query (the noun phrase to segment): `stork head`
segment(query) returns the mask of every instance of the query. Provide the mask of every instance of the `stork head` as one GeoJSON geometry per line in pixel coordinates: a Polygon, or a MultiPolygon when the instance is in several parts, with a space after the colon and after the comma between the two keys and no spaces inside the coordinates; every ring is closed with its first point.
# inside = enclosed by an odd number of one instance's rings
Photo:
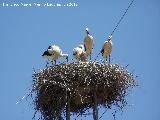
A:
{"type": "Polygon", "coordinates": [[[78,47],[82,49],[83,51],[84,49],[84,45],[83,44],[79,44],[78,47]]]}
{"type": "Polygon", "coordinates": [[[86,28],[86,31],[89,31],[89,28],[86,28]]]}
{"type": "Polygon", "coordinates": [[[112,36],[109,36],[107,41],[110,42],[111,42],[112,38],[112,36]]]}
{"type": "Polygon", "coordinates": [[[90,29],[86,28],[86,33],[89,34],[89,30],[90,29]]]}
{"type": "Polygon", "coordinates": [[[52,49],[52,46],[49,46],[48,49],[52,49]]]}
{"type": "Polygon", "coordinates": [[[109,40],[113,39],[112,38],[111,34],[108,39],[109,40]]]}

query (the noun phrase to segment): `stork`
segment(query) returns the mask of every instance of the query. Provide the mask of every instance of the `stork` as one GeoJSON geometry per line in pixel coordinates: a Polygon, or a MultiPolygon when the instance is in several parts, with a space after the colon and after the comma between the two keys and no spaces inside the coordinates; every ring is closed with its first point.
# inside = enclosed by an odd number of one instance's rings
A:
{"type": "Polygon", "coordinates": [[[109,57],[109,64],[110,62],[110,57],[112,50],[112,36],[109,36],[108,40],[104,42],[104,44],[101,50],[101,53],[104,58],[106,58],[106,61],[109,57]]]}
{"type": "Polygon", "coordinates": [[[44,52],[42,56],[47,59],[51,61],[54,61],[56,65],[56,60],[60,57],[65,57],[68,63],[68,54],[63,54],[62,51],[59,46],[55,45],[51,45],[53,46],[49,46],[47,50],[47,51],[44,52]]]}
{"type": "Polygon", "coordinates": [[[83,49],[81,50],[84,51],[85,51],[85,48],[83,44],[79,44],[78,47],[79,48],[83,49]]]}
{"type": "Polygon", "coordinates": [[[84,45],[85,51],[88,57],[89,55],[90,57],[90,61],[91,59],[91,55],[93,52],[93,37],[90,35],[89,30],[90,29],[86,28],[86,32],[87,34],[84,39],[84,45]]]}
{"type": "MultiPolygon", "coordinates": [[[[53,63],[54,58],[52,54],[51,54],[47,51],[46,51],[42,54],[43,58],[44,58],[48,60],[48,61],[52,61],[53,63]]],[[[56,62],[56,61],[55,60],[55,62],[56,62]]],[[[48,62],[47,63],[48,65],[48,62]]],[[[46,66],[47,66],[47,65],[46,64],[46,66]]]]}
{"type": "Polygon", "coordinates": [[[87,55],[85,51],[84,50],[84,45],[80,44],[79,46],[73,49],[73,56],[79,61],[85,62],[87,58],[87,55]]]}

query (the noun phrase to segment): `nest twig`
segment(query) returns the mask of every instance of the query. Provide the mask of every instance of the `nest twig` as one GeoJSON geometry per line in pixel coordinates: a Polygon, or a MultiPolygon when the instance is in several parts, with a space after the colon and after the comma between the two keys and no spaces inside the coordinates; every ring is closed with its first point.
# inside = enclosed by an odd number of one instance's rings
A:
{"type": "Polygon", "coordinates": [[[35,98],[34,102],[36,111],[40,111],[42,115],[45,120],[61,119],[61,113],[65,112],[66,100],[66,94],[68,90],[70,93],[70,108],[71,112],[75,113],[84,112],[85,110],[93,107],[93,96],[95,92],[97,96],[97,104],[106,107],[110,108],[112,104],[122,109],[126,104],[125,96],[129,87],[133,87],[136,85],[135,78],[132,74],[127,71],[126,68],[121,66],[117,64],[111,64],[96,62],[74,62],[72,63],[65,63],[48,67],[40,71],[33,74],[33,90],[35,94],[35,98]]]}

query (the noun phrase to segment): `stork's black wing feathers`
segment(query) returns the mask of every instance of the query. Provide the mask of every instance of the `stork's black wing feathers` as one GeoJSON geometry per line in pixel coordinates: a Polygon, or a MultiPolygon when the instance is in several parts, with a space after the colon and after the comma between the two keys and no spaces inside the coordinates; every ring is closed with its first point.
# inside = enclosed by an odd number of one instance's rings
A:
{"type": "Polygon", "coordinates": [[[85,52],[87,49],[85,43],[84,46],[85,52]]]}
{"type": "Polygon", "coordinates": [[[104,52],[104,49],[101,49],[101,54],[105,53],[104,52]]]}
{"type": "Polygon", "coordinates": [[[47,51],[45,51],[42,56],[47,55],[47,56],[51,56],[53,54],[51,54],[47,51]]]}

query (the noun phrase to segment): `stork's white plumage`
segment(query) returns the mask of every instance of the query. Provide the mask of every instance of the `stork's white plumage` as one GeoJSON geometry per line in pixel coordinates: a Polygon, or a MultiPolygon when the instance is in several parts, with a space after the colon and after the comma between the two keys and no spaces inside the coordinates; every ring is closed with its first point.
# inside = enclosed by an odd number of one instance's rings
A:
{"type": "Polygon", "coordinates": [[[50,54],[52,54],[56,52],[56,53],[60,55],[61,51],[60,47],[56,45],[51,45],[53,46],[49,46],[47,50],[50,54]]]}
{"type": "Polygon", "coordinates": [[[85,62],[87,58],[87,55],[85,51],[84,52],[84,47],[81,43],[79,46],[73,49],[73,56],[79,61],[85,62]]]}
{"type": "Polygon", "coordinates": [[[85,38],[84,39],[84,43],[85,51],[88,57],[89,55],[90,57],[90,61],[91,59],[91,55],[93,52],[93,36],[90,35],[89,30],[90,29],[86,28],[86,32],[87,34],[85,38]]]}
{"type": "Polygon", "coordinates": [[[85,48],[83,44],[79,44],[78,47],[79,48],[83,49],[81,50],[84,51],[85,51],[85,48]]]}
{"type": "Polygon", "coordinates": [[[108,57],[109,59],[109,64],[110,62],[110,57],[112,50],[112,36],[109,36],[108,40],[104,42],[104,44],[101,50],[101,53],[104,58],[106,58],[106,61],[108,57]]]}
{"type": "Polygon", "coordinates": [[[42,56],[47,59],[51,61],[55,61],[55,65],[56,64],[56,60],[60,57],[65,57],[67,60],[68,63],[68,54],[63,54],[62,51],[59,46],[55,45],[51,45],[53,46],[49,46],[47,50],[47,52],[46,50],[42,56]]]}

